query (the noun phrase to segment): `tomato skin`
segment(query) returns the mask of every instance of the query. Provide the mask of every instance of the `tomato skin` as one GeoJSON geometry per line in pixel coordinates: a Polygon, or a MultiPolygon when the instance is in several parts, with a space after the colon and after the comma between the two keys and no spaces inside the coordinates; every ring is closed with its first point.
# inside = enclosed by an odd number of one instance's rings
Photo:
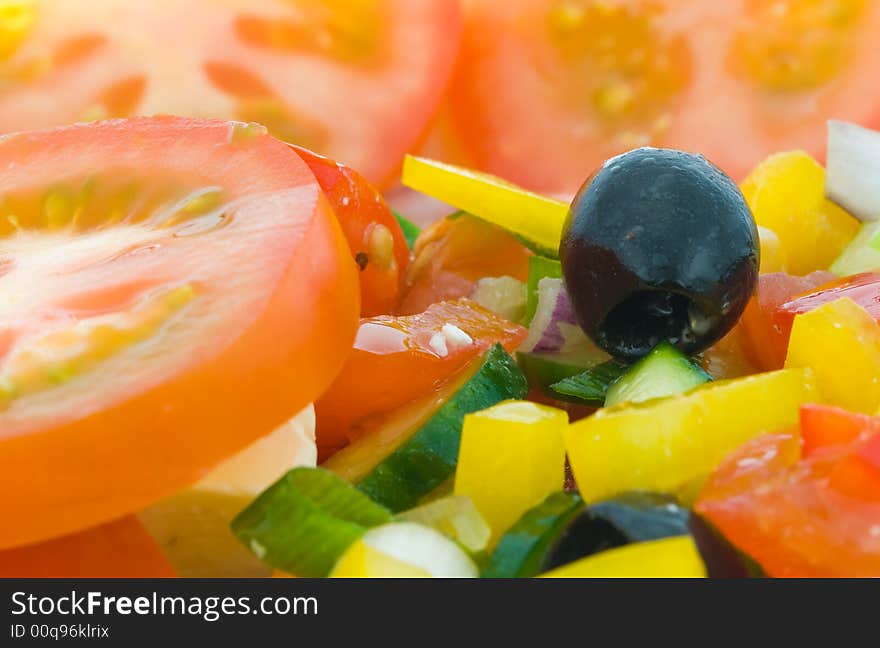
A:
{"type": "MultiPolygon", "coordinates": [[[[54,419],[41,419],[37,429],[34,417],[10,420],[11,410],[0,413],[0,490],[17,495],[0,499],[0,548],[17,547],[83,529],[140,509],[200,479],[216,465],[275,428],[316,398],[335,376],[347,356],[357,325],[359,302],[356,273],[344,237],[316,182],[309,214],[291,214],[290,219],[302,218],[302,225],[289,223],[297,235],[260,310],[246,315],[248,325],[235,338],[219,342],[212,355],[200,356],[195,364],[161,382],[144,387],[123,399],[83,413],[64,410],[54,419]]],[[[24,160],[31,149],[51,162],[54,147],[81,146],[90,152],[105,145],[139,158],[153,151],[157,167],[168,146],[182,146],[220,157],[230,134],[228,123],[164,117],[100,123],[10,137],[0,143],[0,159],[24,160]],[[139,141],[137,152],[127,151],[124,141],[139,141]]],[[[286,178],[297,164],[303,166],[298,177],[314,184],[308,168],[279,141],[256,138],[247,144],[255,159],[277,161],[278,167],[265,168],[286,178]]],[[[235,169],[244,184],[254,180],[240,167],[235,169]]]]}
{"type": "Polygon", "coordinates": [[[33,545],[0,551],[0,578],[175,578],[176,574],[158,546],[135,517],[126,517],[78,533],[57,538],[33,545]]]}
{"type": "Polygon", "coordinates": [[[524,282],[528,279],[528,261],[532,253],[512,236],[494,226],[468,215],[458,214],[440,220],[421,232],[413,250],[414,256],[406,274],[403,298],[397,309],[398,315],[412,315],[422,312],[434,303],[469,296],[478,280],[485,277],[509,276],[524,282]]]}
{"type": "Polygon", "coordinates": [[[822,284],[810,291],[806,291],[779,305],[774,312],[774,325],[787,342],[795,317],[846,296],[866,310],[875,320],[880,321],[880,273],[863,273],[858,275],[836,279],[822,284]]]}
{"type": "Polygon", "coordinates": [[[399,302],[404,274],[409,262],[410,252],[402,229],[379,191],[361,175],[350,168],[300,147],[290,146],[311,169],[331,204],[348,242],[353,257],[362,267],[359,275],[361,290],[361,317],[367,317],[391,313],[399,302]],[[378,226],[386,229],[393,243],[392,249],[382,249],[382,242],[378,240],[386,232],[376,233],[378,226]],[[376,255],[385,255],[383,259],[377,259],[376,255]]]}
{"type": "Polygon", "coordinates": [[[829,281],[834,276],[827,272],[815,272],[805,277],[798,277],[779,272],[760,275],[756,293],[750,300],[737,328],[741,331],[741,340],[747,358],[762,371],[771,371],[780,369],[784,366],[791,328],[790,322],[786,329],[781,327],[776,318],[778,307],[797,295],[813,289],[829,281]]]}
{"type": "Polygon", "coordinates": [[[710,519],[728,539],[758,562],[771,577],[859,577],[880,576],[880,540],[875,531],[880,514],[880,420],[820,405],[808,405],[802,413],[805,453],[800,452],[801,435],[797,432],[767,435],[743,446],[726,459],[707,483],[695,507],[698,512],[710,519]]]}
{"type": "Polygon", "coordinates": [[[525,338],[527,331],[523,327],[509,322],[469,300],[436,303],[419,315],[396,317],[385,316],[363,319],[353,349],[343,369],[332,385],[316,402],[316,436],[322,459],[368,431],[387,414],[412,401],[428,396],[491,347],[500,342],[511,353],[525,338]],[[457,326],[474,340],[470,345],[447,345],[447,355],[441,355],[430,343],[446,324],[457,326]]]}

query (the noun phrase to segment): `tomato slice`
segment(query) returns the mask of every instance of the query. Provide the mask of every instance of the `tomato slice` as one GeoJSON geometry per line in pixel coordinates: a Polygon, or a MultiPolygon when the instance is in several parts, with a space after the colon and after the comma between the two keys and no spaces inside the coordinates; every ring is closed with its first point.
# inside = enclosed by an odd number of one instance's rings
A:
{"type": "Polygon", "coordinates": [[[361,303],[361,316],[366,317],[391,313],[399,302],[405,270],[409,262],[410,250],[401,227],[379,191],[360,174],[348,167],[300,147],[292,146],[296,152],[311,169],[331,204],[348,242],[352,255],[360,269],[361,303]]]}
{"type": "Polygon", "coordinates": [[[330,388],[316,403],[316,433],[321,459],[372,429],[389,413],[410,402],[433,394],[452,377],[491,347],[499,343],[512,352],[525,338],[527,331],[522,327],[509,322],[469,300],[459,300],[434,304],[422,313],[414,316],[392,317],[384,316],[362,319],[353,350],[342,371],[330,388]],[[472,341],[447,341],[447,326],[455,326],[472,341]]]}
{"type": "Polygon", "coordinates": [[[768,371],[780,369],[784,366],[791,329],[791,320],[784,328],[778,321],[777,310],[780,306],[799,294],[807,292],[832,280],[833,274],[821,271],[803,277],[794,276],[781,272],[760,275],[756,293],[751,299],[737,327],[741,332],[741,339],[746,356],[761,370],[768,371]]]}
{"type": "Polygon", "coordinates": [[[110,121],[9,136],[0,140],[0,206],[0,487],[0,491],[16,495],[0,499],[0,548],[15,546],[82,529],[138,509],[200,478],[213,466],[289,419],[322,392],[342,365],[356,331],[358,308],[356,269],[332,212],[311,171],[286,145],[266,135],[259,125],[165,117],[110,121]]]}
{"type": "Polygon", "coordinates": [[[473,0],[469,5],[461,58],[450,93],[455,124],[479,168],[541,192],[574,192],[592,171],[608,157],[645,144],[700,151],[738,180],[769,153],[797,148],[819,155],[825,148],[825,121],[832,117],[869,125],[880,124],[880,88],[875,79],[880,57],[875,35],[880,29],[880,5],[862,0],[842,0],[831,5],[813,0],[728,0],[724,2],[689,2],[682,0],[473,0]]]}
{"type": "Polygon", "coordinates": [[[508,276],[527,282],[530,251],[512,236],[499,228],[468,215],[457,214],[436,222],[422,232],[414,247],[414,257],[406,273],[403,298],[397,309],[398,314],[409,315],[420,313],[434,303],[469,296],[480,278],[508,276]]]}
{"type": "Polygon", "coordinates": [[[14,24],[4,28],[3,55],[0,64],[0,132],[48,127],[97,118],[163,114],[256,121],[267,125],[275,136],[328,154],[357,168],[374,182],[387,181],[430,120],[451,73],[461,29],[459,3],[442,0],[199,0],[184,2],[131,2],[127,0],[35,0],[23,3],[14,24]]]}
{"type": "Polygon", "coordinates": [[[0,551],[0,577],[5,578],[174,578],[176,574],[158,546],[135,517],[126,517],[103,525],[74,534],[57,538],[33,545],[0,551]]]}
{"type": "Polygon", "coordinates": [[[876,419],[818,406],[809,406],[801,418],[806,445],[803,459],[798,451],[799,439],[797,434],[768,435],[743,446],[729,457],[709,480],[696,505],[696,511],[710,519],[729,540],[756,560],[771,577],[880,577],[880,536],[877,532],[877,523],[880,518],[880,433],[876,419]]]}

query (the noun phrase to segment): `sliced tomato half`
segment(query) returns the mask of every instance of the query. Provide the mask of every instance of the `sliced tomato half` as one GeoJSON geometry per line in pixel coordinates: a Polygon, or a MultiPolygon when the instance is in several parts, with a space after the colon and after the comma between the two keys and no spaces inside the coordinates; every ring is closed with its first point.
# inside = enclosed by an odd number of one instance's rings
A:
{"type": "Polygon", "coordinates": [[[5,578],[174,578],[176,574],[156,543],[135,517],[126,517],[94,528],[29,546],[0,551],[0,577],[5,578]]]}
{"type": "Polygon", "coordinates": [[[819,156],[825,147],[825,121],[830,117],[876,126],[880,121],[880,86],[875,82],[880,56],[875,37],[880,30],[880,4],[863,0],[726,0],[722,3],[670,0],[470,0],[461,58],[450,94],[454,119],[462,141],[481,168],[541,192],[573,192],[602,161],[622,151],[649,144],[701,152],[738,180],[770,152],[804,148],[819,156]]]}
{"type": "Polygon", "coordinates": [[[331,204],[348,242],[352,255],[360,270],[359,276],[361,288],[361,315],[365,317],[392,313],[400,300],[403,280],[410,256],[409,247],[401,227],[380,192],[359,173],[351,168],[300,147],[291,146],[311,169],[331,204]]]}
{"type": "Polygon", "coordinates": [[[200,478],[217,463],[274,429],[316,398],[332,380],[348,354],[356,329],[359,306],[356,270],[339,227],[313,174],[288,146],[266,135],[263,126],[167,117],[112,121],[9,136],[0,140],[0,360],[0,493],[0,548],[21,545],[81,529],[136,510],[200,478]]]}
{"type": "Polygon", "coordinates": [[[36,0],[13,3],[14,20],[5,21],[0,56],[0,132],[49,127],[94,118],[163,114],[263,122],[278,138],[301,144],[352,165],[375,182],[388,180],[410,146],[417,140],[436,108],[451,72],[461,30],[459,3],[446,0],[193,0],[185,2],[132,2],[128,0],[36,0]]]}

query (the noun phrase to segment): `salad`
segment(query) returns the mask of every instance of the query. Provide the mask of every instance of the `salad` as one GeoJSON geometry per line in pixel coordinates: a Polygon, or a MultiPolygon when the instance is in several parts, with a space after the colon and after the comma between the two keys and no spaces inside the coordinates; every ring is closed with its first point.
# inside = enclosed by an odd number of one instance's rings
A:
{"type": "Polygon", "coordinates": [[[761,3],[654,4],[527,0],[338,2],[254,3],[146,3],[121,14],[119,1],[103,0],[83,12],[81,2],[14,2],[0,8],[0,222],[0,492],[0,576],[450,578],[719,577],[880,577],[880,132],[871,129],[877,48],[862,36],[880,23],[880,6],[844,1],[833,16],[807,1],[780,13],[761,3]],[[744,87],[789,94],[759,120],[744,87]],[[173,23],[192,44],[171,58],[161,35],[173,23]],[[724,102],[731,135],[698,129],[724,102]],[[827,124],[794,117],[809,102],[838,117],[827,124]],[[730,44],[738,58],[727,70],[717,43],[730,44]],[[794,25],[811,38],[780,40],[777,33],[794,25]],[[439,220],[418,213],[421,203],[447,210],[439,220]]]}

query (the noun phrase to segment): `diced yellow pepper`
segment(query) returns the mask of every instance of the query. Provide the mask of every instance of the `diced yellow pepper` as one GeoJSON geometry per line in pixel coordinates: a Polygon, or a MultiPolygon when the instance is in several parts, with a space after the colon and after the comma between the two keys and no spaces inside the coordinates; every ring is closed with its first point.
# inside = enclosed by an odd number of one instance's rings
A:
{"type": "Polygon", "coordinates": [[[794,318],[785,367],[810,367],[814,372],[818,386],[829,403],[855,411],[873,414],[880,404],[880,328],[868,312],[849,298],[842,298],[794,318]]]}
{"type": "Polygon", "coordinates": [[[772,155],[759,164],[743,182],[741,188],[759,226],[770,229],[779,239],[787,261],[787,272],[797,275],[806,275],[813,271],[827,269],[859,231],[859,222],[840,207],[825,198],[825,170],[816,160],[801,150],[772,155]]]}
{"type": "Polygon", "coordinates": [[[694,542],[690,536],[677,537],[633,544],[599,553],[563,566],[541,576],[543,578],[705,578],[707,574],[705,565],[694,542]]]}
{"type": "Polygon", "coordinates": [[[402,183],[406,186],[438,199],[517,235],[546,255],[555,257],[558,253],[563,228],[569,209],[568,204],[529,191],[497,177],[423,158],[407,156],[403,166],[402,183]]]}
{"type": "Polygon", "coordinates": [[[788,262],[786,253],[778,236],[771,230],[765,227],[758,226],[760,245],[760,273],[765,274],[785,271],[788,262]]]}
{"type": "Polygon", "coordinates": [[[568,427],[564,434],[569,459],[582,496],[586,501],[596,501],[625,491],[642,490],[675,494],[711,473],[726,455],[743,443],[763,433],[776,431],[796,424],[800,405],[819,400],[809,369],[789,369],[731,380],[712,383],[682,395],[605,409],[568,427]]]}
{"type": "Polygon", "coordinates": [[[489,545],[494,546],[506,530],[526,511],[541,502],[550,494],[563,489],[564,479],[565,449],[561,433],[568,423],[567,413],[557,409],[523,401],[507,401],[491,408],[465,417],[454,487],[455,495],[468,495],[490,527],[492,534],[489,545]]]}

